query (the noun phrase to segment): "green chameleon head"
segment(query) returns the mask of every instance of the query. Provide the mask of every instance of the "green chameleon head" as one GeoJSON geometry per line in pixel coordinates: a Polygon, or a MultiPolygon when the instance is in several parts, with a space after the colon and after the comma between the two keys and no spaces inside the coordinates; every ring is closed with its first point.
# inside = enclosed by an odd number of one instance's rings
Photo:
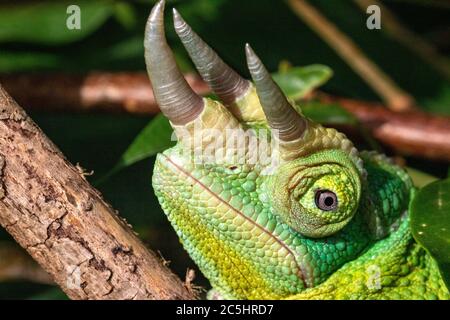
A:
{"type": "Polygon", "coordinates": [[[156,99],[162,111],[169,119],[178,140],[176,146],[158,155],[153,176],[153,185],[161,205],[190,255],[221,296],[227,298],[281,298],[300,293],[323,282],[346,263],[356,259],[375,241],[389,234],[392,228],[406,210],[411,186],[408,177],[384,158],[358,152],[353,145],[342,133],[315,123],[303,116],[299,107],[285,97],[248,44],[246,48],[247,63],[253,82],[244,79],[223,62],[216,53],[201,40],[174,9],[174,23],[176,31],[201,75],[222,102],[198,96],[188,85],[176,65],[174,57],[164,37],[164,1],[160,1],[152,10],[147,24],[145,38],[145,59],[156,99]]]}

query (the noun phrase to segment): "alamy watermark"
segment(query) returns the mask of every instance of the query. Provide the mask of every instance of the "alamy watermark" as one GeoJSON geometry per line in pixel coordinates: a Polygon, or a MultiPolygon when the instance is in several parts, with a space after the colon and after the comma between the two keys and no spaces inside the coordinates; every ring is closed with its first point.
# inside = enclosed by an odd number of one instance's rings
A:
{"type": "Polygon", "coordinates": [[[381,10],[379,6],[377,5],[371,5],[367,7],[366,13],[370,15],[367,19],[366,21],[366,25],[369,30],[380,29],[381,29],[381,10]]]}
{"type": "Polygon", "coordinates": [[[81,10],[79,6],[77,5],[69,5],[66,10],[66,12],[68,16],[66,20],[66,25],[67,29],[72,30],[80,30],[81,28],[81,10]]]}
{"type": "Polygon", "coordinates": [[[381,270],[379,266],[374,264],[370,265],[365,269],[368,275],[368,276],[366,284],[367,288],[372,291],[376,291],[381,289],[381,270]]]}

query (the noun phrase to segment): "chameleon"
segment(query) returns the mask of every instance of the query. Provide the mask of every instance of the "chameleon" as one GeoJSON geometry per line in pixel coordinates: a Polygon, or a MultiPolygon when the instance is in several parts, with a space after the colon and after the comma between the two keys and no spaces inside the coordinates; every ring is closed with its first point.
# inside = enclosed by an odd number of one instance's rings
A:
{"type": "Polygon", "coordinates": [[[157,155],[152,176],[152,184],[159,202],[185,249],[212,285],[207,297],[214,299],[449,299],[450,295],[439,272],[436,262],[412,237],[409,224],[408,206],[416,191],[408,174],[385,155],[372,151],[359,151],[343,133],[316,123],[302,114],[301,107],[284,95],[249,44],[244,48],[252,81],[245,79],[225,63],[192,29],[174,8],[173,14],[175,30],[201,76],[219,99],[198,96],[183,77],[165,37],[164,24],[164,0],[154,6],[147,21],[144,39],[145,61],[156,101],[162,112],[169,120],[177,139],[177,145],[157,155]]]}

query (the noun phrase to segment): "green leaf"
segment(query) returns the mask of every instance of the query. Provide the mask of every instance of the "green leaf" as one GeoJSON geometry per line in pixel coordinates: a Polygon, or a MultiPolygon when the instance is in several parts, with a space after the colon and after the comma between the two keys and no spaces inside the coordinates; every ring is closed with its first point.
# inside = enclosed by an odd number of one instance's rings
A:
{"type": "Polygon", "coordinates": [[[45,44],[56,44],[67,43],[79,40],[90,34],[103,24],[109,16],[113,13],[112,2],[99,0],[95,1],[91,0],[76,1],[76,5],[80,6],[81,16],[81,29],[77,29],[71,30],[67,28],[66,21],[70,14],[66,12],[67,8],[73,2],[63,1],[49,1],[39,2],[17,3],[13,5],[6,5],[4,4],[0,6],[0,42],[25,42],[45,44]]]}
{"type": "Polygon", "coordinates": [[[174,145],[174,141],[171,140],[172,129],[167,118],[161,114],[158,114],[138,135],[122,156],[119,162],[119,166],[127,166],[143,159],[154,155],[174,145]]]}
{"type": "Polygon", "coordinates": [[[295,67],[291,68],[286,71],[273,74],[274,79],[288,97],[294,100],[297,100],[303,97],[314,89],[323,84],[330,79],[333,73],[329,67],[322,65],[309,65],[311,66],[299,67],[295,67]]]}
{"type": "Polygon", "coordinates": [[[125,28],[130,29],[131,29],[136,26],[137,22],[137,18],[136,13],[133,6],[131,4],[124,2],[117,2],[115,6],[115,17],[125,28]]]}
{"type": "Polygon", "coordinates": [[[314,121],[319,123],[331,125],[332,124],[336,125],[340,124],[345,125],[357,125],[358,121],[353,114],[350,113],[337,104],[326,104],[314,101],[312,101],[302,104],[301,105],[301,109],[304,115],[310,118],[314,121]]]}
{"type": "Polygon", "coordinates": [[[172,129],[168,120],[164,115],[160,113],[150,121],[148,125],[140,132],[122,155],[119,160],[110,172],[109,172],[95,183],[97,185],[102,183],[111,176],[124,168],[136,163],[136,162],[155,155],[174,145],[175,142],[171,140],[172,129]]]}
{"type": "Polygon", "coordinates": [[[430,254],[436,260],[442,276],[448,288],[450,289],[450,239],[449,235],[450,231],[450,179],[433,182],[418,191],[410,205],[411,225],[412,233],[414,237],[430,254]]]}

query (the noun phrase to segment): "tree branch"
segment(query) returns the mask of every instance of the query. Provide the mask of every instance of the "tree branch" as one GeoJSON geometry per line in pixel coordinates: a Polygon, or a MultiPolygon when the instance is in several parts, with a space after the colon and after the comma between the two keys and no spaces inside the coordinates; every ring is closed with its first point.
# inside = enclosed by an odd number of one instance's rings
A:
{"type": "Polygon", "coordinates": [[[327,103],[337,103],[355,116],[366,129],[379,141],[388,146],[400,154],[417,156],[437,160],[446,161],[450,161],[450,117],[440,117],[418,112],[401,113],[390,111],[380,104],[357,101],[354,100],[330,96],[323,93],[317,93],[316,96],[320,101],[327,103]]]}
{"type": "MultiPolygon", "coordinates": [[[[50,74],[22,74],[0,75],[0,81],[11,96],[15,98],[21,106],[25,106],[27,110],[48,111],[74,111],[78,112],[83,111],[89,112],[93,111],[126,112],[137,114],[159,113],[147,73],[132,73],[122,72],[118,73],[94,72],[84,75],[50,74]]],[[[196,76],[187,73],[186,78],[193,89],[200,94],[205,94],[209,92],[208,86],[196,76]]]]}
{"type": "Polygon", "coordinates": [[[71,299],[191,299],[195,297],[183,284],[160,260],[156,255],[148,250],[133,233],[131,229],[102,198],[98,191],[89,185],[81,171],[69,163],[62,154],[0,85],[0,223],[31,256],[51,275],[54,280],[71,299]]]}

